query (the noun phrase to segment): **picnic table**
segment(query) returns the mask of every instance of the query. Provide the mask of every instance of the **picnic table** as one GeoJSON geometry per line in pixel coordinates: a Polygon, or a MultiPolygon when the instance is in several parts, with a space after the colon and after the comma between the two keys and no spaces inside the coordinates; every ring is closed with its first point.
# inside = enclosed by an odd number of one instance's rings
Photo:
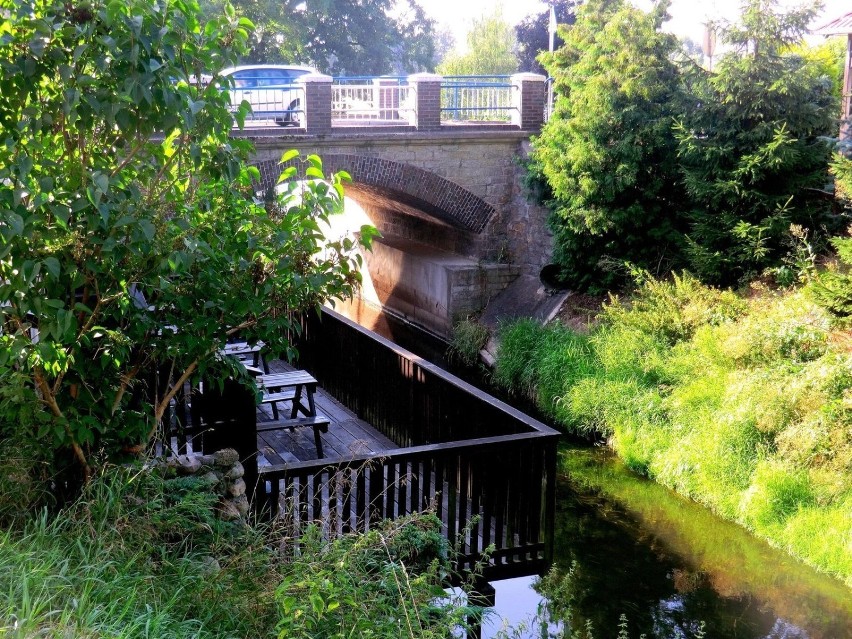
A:
{"type": "Polygon", "coordinates": [[[269,367],[267,362],[262,353],[262,349],[266,346],[262,341],[252,345],[245,342],[235,342],[226,344],[221,353],[226,356],[234,357],[244,362],[251,361],[251,366],[255,368],[262,366],[263,373],[269,373],[269,367]]]}
{"type": "Polygon", "coordinates": [[[314,397],[318,381],[306,371],[296,370],[286,372],[263,374],[256,377],[256,382],[262,393],[261,403],[271,405],[273,421],[258,424],[257,431],[261,432],[286,428],[293,430],[300,427],[312,427],[314,431],[314,439],[318,457],[324,456],[320,434],[327,432],[330,420],[317,411],[314,397]],[[289,418],[280,419],[277,403],[286,401],[292,402],[289,418]]]}

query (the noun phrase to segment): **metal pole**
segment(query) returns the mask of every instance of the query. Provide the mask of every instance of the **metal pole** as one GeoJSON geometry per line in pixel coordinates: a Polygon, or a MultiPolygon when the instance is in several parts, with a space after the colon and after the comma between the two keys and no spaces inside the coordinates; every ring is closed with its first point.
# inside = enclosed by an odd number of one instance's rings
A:
{"type": "MultiPolygon", "coordinates": [[[[549,24],[549,52],[552,54],[554,50],[555,36],[557,28],[557,25],[554,6],[551,5],[550,9],[549,24]]],[[[545,120],[549,122],[553,109],[553,84],[552,80],[548,82],[547,105],[545,116],[545,120]]]]}

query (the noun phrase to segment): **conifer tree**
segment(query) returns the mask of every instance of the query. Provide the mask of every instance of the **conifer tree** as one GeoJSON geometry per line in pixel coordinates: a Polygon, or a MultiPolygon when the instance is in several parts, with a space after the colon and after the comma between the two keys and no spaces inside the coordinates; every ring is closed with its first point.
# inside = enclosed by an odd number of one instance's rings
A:
{"type": "Polygon", "coordinates": [[[671,128],[678,111],[679,72],[674,59],[680,45],[674,36],[660,31],[669,4],[663,1],[647,14],[622,0],[592,0],[579,8],[574,26],[559,26],[565,44],[551,56],[543,56],[546,69],[554,78],[557,97],[554,115],[535,142],[534,167],[541,171],[552,193],[553,225],[557,240],[556,253],[571,284],[583,287],[612,284],[614,279],[596,268],[603,258],[625,260],[657,273],[679,265],[683,225],[680,213],[683,205],[676,164],[676,142],[671,128]]]}
{"type": "Polygon", "coordinates": [[[836,109],[829,79],[803,57],[791,51],[816,13],[816,4],[790,11],[780,11],[776,0],[747,0],[739,24],[720,25],[718,32],[730,49],[712,72],[694,66],[685,76],[688,101],[676,129],[684,183],[692,202],[688,251],[692,270],[706,281],[728,285],[758,274],[782,256],[790,224],[798,224],[818,233],[832,224],[824,193],[830,149],[820,137],[832,134],[836,109]]]}

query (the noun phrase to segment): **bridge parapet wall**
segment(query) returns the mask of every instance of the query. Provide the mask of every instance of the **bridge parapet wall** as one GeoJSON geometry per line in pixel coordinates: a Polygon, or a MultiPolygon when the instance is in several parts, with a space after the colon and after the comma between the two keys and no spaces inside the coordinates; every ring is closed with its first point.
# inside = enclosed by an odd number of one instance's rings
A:
{"type": "MultiPolygon", "coordinates": [[[[382,102],[362,105],[359,110],[368,112],[374,110],[391,115],[390,119],[374,120],[364,112],[365,120],[345,118],[341,120],[334,120],[333,95],[334,77],[320,74],[307,74],[297,79],[297,84],[302,85],[305,99],[298,125],[304,133],[318,135],[363,129],[373,129],[379,126],[390,130],[407,131],[435,131],[448,128],[478,128],[503,127],[530,132],[537,132],[544,122],[545,111],[546,77],[530,73],[521,73],[509,76],[508,84],[503,85],[510,94],[509,124],[479,121],[498,114],[500,107],[476,107],[473,121],[456,120],[444,124],[442,114],[458,110],[442,102],[442,75],[420,73],[409,76],[401,83],[409,89],[405,104],[400,103],[396,109],[382,109],[382,102]]],[[[473,96],[478,89],[475,76],[470,76],[471,84],[464,87],[473,96]]],[[[382,78],[373,78],[373,84],[382,84],[382,78]]],[[[337,109],[347,110],[346,104],[338,104],[337,109]]],[[[449,79],[451,86],[458,86],[449,79]]]]}

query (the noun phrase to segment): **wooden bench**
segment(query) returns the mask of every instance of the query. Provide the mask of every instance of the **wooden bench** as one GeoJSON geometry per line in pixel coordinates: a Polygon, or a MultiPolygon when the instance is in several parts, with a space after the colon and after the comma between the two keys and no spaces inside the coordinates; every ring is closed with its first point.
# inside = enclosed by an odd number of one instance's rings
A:
{"type": "Polygon", "coordinates": [[[323,458],[324,454],[320,434],[327,433],[330,422],[329,418],[321,413],[317,415],[278,420],[271,422],[259,423],[257,426],[257,432],[259,433],[285,429],[289,429],[292,433],[296,428],[307,427],[312,427],[314,432],[314,440],[318,458],[323,458]]]}
{"type": "Polygon", "coordinates": [[[263,394],[261,402],[271,404],[274,419],[279,420],[277,403],[281,401],[292,401],[292,406],[290,418],[295,419],[300,412],[306,416],[316,416],[316,410],[314,399],[317,384],[317,380],[304,370],[258,375],[255,381],[263,394]],[[309,405],[304,406],[302,402],[303,392],[309,405]]]}
{"type": "Polygon", "coordinates": [[[254,345],[250,345],[246,342],[235,342],[224,345],[226,346],[221,350],[223,355],[237,358],[244,363],[250,361],[250,366],[256,369],[260,366],[262,367],[262,372],[269,373],[268,363],[263,355],[262,350],[266,345],[262,342],[258,342],[254,345]]]}

